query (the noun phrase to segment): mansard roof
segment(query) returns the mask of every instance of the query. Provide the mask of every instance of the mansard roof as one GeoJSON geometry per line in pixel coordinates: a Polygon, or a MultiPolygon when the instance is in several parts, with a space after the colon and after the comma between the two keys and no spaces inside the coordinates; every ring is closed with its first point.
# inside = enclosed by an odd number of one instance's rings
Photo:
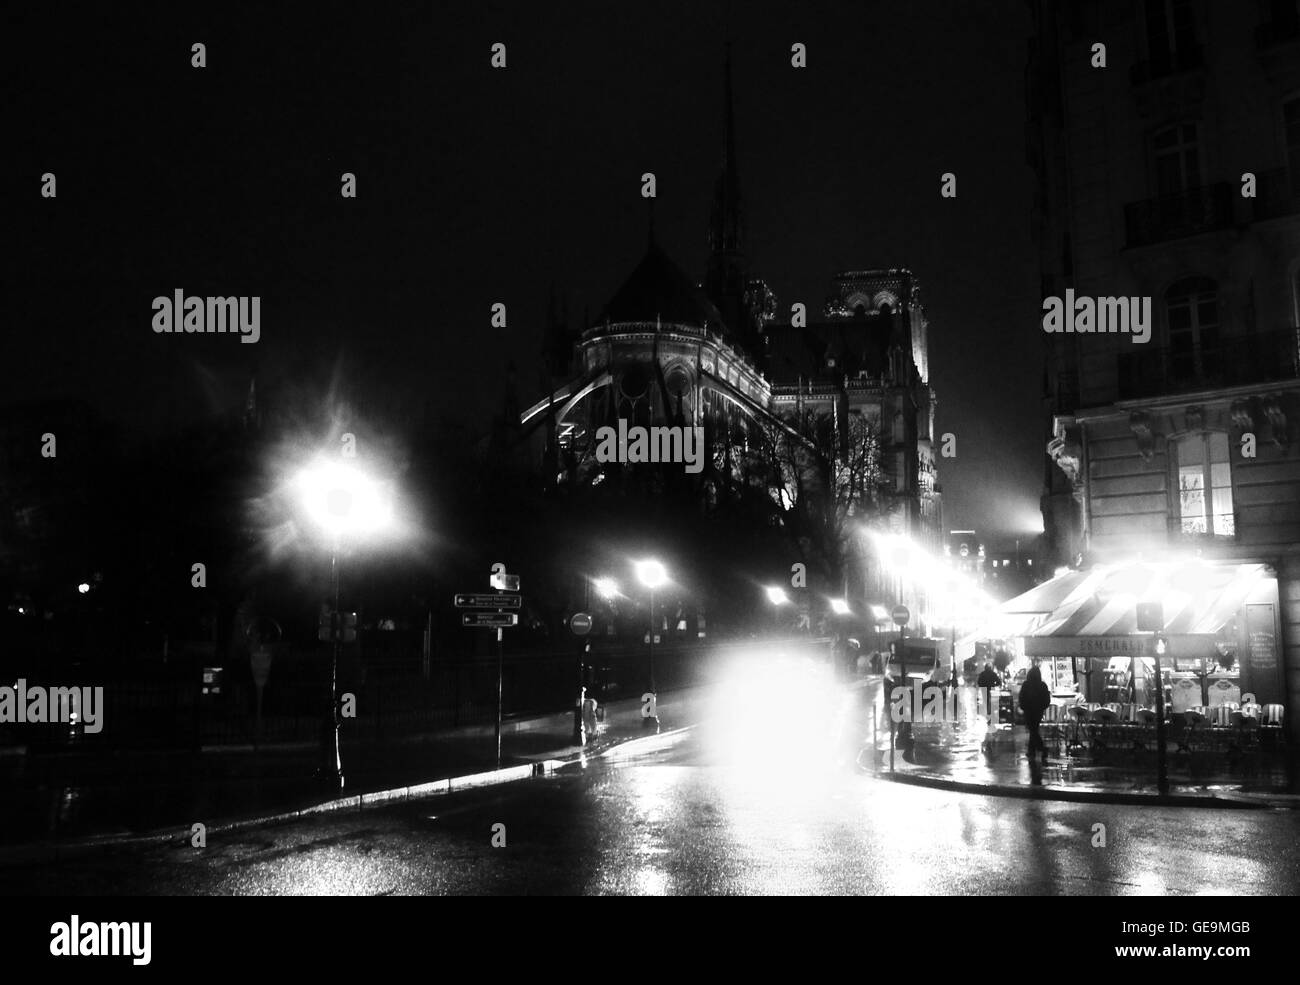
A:
{"type": "Polygon", "coordinates": [[[705,294],[669,256],[652,240],[644,257],[608,303],[598,318],[598,323],[653,322],[657,319],[663,322],[702,327],[706,325],[714,331],[721,331],[723,323],[720,313],[705,294]]]}

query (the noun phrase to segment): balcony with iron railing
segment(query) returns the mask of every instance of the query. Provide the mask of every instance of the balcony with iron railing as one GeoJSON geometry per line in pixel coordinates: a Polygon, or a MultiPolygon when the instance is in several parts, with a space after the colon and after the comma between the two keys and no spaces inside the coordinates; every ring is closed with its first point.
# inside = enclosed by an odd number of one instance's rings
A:
{"type": "Polygon", "coordinates": [[[1131,248],[1228,228],[1233,225],[1233,188],[1229,183],[1221,182],[1186,190],[1176,194],[1161,196],[1130,203],[1125,206],[1126,245],[1131,248]]]}
{"type": "Polygon", "coordinates": [[[1300,330],[1290,327],[1279,331],[1220,337],[1216,342],[1192,347],[1137,345],[1114,356],[1118,400],[1127,400],[1272,382],[1300,379],[1300,330]]]}
{"type": "Polygon", "coordinates": [[[1257,177],[1256,198],[1251,202],[1253,221],[1257,222],[1287,216],[1300,215],[1300,164],[1292,171],[1282,167],[1258,173],[1257,177]]]}
{"type": "Polygon", "coordinates": [[[1236,533],[1235,513],[1224,512],[1208,515],[1170,516],[1168,520],[1169,542],[1190,546],[1229,542],[1235,539],[1236,533]]]}

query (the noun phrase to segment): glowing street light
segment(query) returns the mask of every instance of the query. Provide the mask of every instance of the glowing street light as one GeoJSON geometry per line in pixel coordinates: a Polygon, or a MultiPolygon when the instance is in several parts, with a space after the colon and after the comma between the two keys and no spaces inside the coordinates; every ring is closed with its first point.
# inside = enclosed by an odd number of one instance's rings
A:
{"type": "Polygon", "coordinates": [[[619,588],[618,584],[614,579],[607,577],[599,577],[594,579],[592,583],[599,595],[606,600],[612,599],[619,594],[619,588]]]}
{"type": "Polygon", "coordinates": [[[778,586],[770,586],[765,588],[766,595],[768,600],[772,605],[777,606],[789,603],[790,599],[784,589],[778,586]]]}
{"type": "Polygon", "coordinates": [[[831,608],[834,613],[841,616],[848,615],[851,611],[850,607],[845,599],[839,598],[832,598],[830,601],[831,608]]]}
{"type": "Polygon", "coordinates": [[[86,594],[90,591],[90,587],[89,583],[83,582],[78,584],[77,589],[80,594],[86,594]]]}
{"type": "Polygon", "coordinates": [[[651,708],[656,713],[643,718],[643,726],[658,728],[659,720],[657,714],[657,697],[654,668],[654,642],[656,626],[654,603],[655,589],[667,583],[668,577],[665,567],[657,560],[649,559],[635,562],[634,568],[637,578],[649,591],[649,639],[648,662],[649,692],[652,702],[651,708]]]}
{"type": "Polygon", "coordinates": [[[656,560],[644,560],[636,562],[635,567],[636,574],[641,583],[652,591],[666,583],[668,579],[666,570],[662,564],[656,560]]]}
{"type": "MultiPolygon", "coordinates": [[[[353,464],[321,457],[299,471],[292,481],[302,514],[329,539],[331,564],[331,582],[335,627],[332,634],[331,705],[326,722],[333,734],[332,781],[339,791],[344,787],[344,774],[341,761],[337,673],[342,640],[342,623],[339,560],[340,545],[344,539],[353,542],[377,537],[390,531],[394,523],[393,507],[386,486],[353,464]]],[[[323,757],[330,750],[323,748],[323,757]]]]}

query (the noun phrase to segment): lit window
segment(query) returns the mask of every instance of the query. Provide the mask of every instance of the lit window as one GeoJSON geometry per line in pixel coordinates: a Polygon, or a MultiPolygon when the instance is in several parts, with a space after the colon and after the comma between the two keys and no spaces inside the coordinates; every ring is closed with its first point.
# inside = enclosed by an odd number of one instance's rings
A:
{"type": "Polygon", "coordinates": [[[1178,515],[1181,533],[1195,535],[1211,534],[1230,537],[1235,533],[1228,437],[1223,431],[1185,435],[1174,443],[1175,465],[1178,483],[1178,515]]]}

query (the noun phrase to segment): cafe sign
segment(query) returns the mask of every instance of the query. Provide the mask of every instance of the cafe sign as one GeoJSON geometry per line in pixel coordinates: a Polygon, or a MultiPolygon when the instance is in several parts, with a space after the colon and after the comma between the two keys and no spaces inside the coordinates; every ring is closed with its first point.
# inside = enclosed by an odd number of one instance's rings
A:
{"type": "MultiPolygon", "coordinates": [[[[1154,635],[1078,636],[1028,636],[1024,638],[1024,652],[1026,656],[1056,656],[1086,658],[1137,657],[1154,657],[1154,635]]],[[[1214,646],[1216,637],[1209,635],[1165,636],[1169,644],[1168,652],[1171,657],[1186,659],[1213,658],[1216,653],[1214,646]]]]}

